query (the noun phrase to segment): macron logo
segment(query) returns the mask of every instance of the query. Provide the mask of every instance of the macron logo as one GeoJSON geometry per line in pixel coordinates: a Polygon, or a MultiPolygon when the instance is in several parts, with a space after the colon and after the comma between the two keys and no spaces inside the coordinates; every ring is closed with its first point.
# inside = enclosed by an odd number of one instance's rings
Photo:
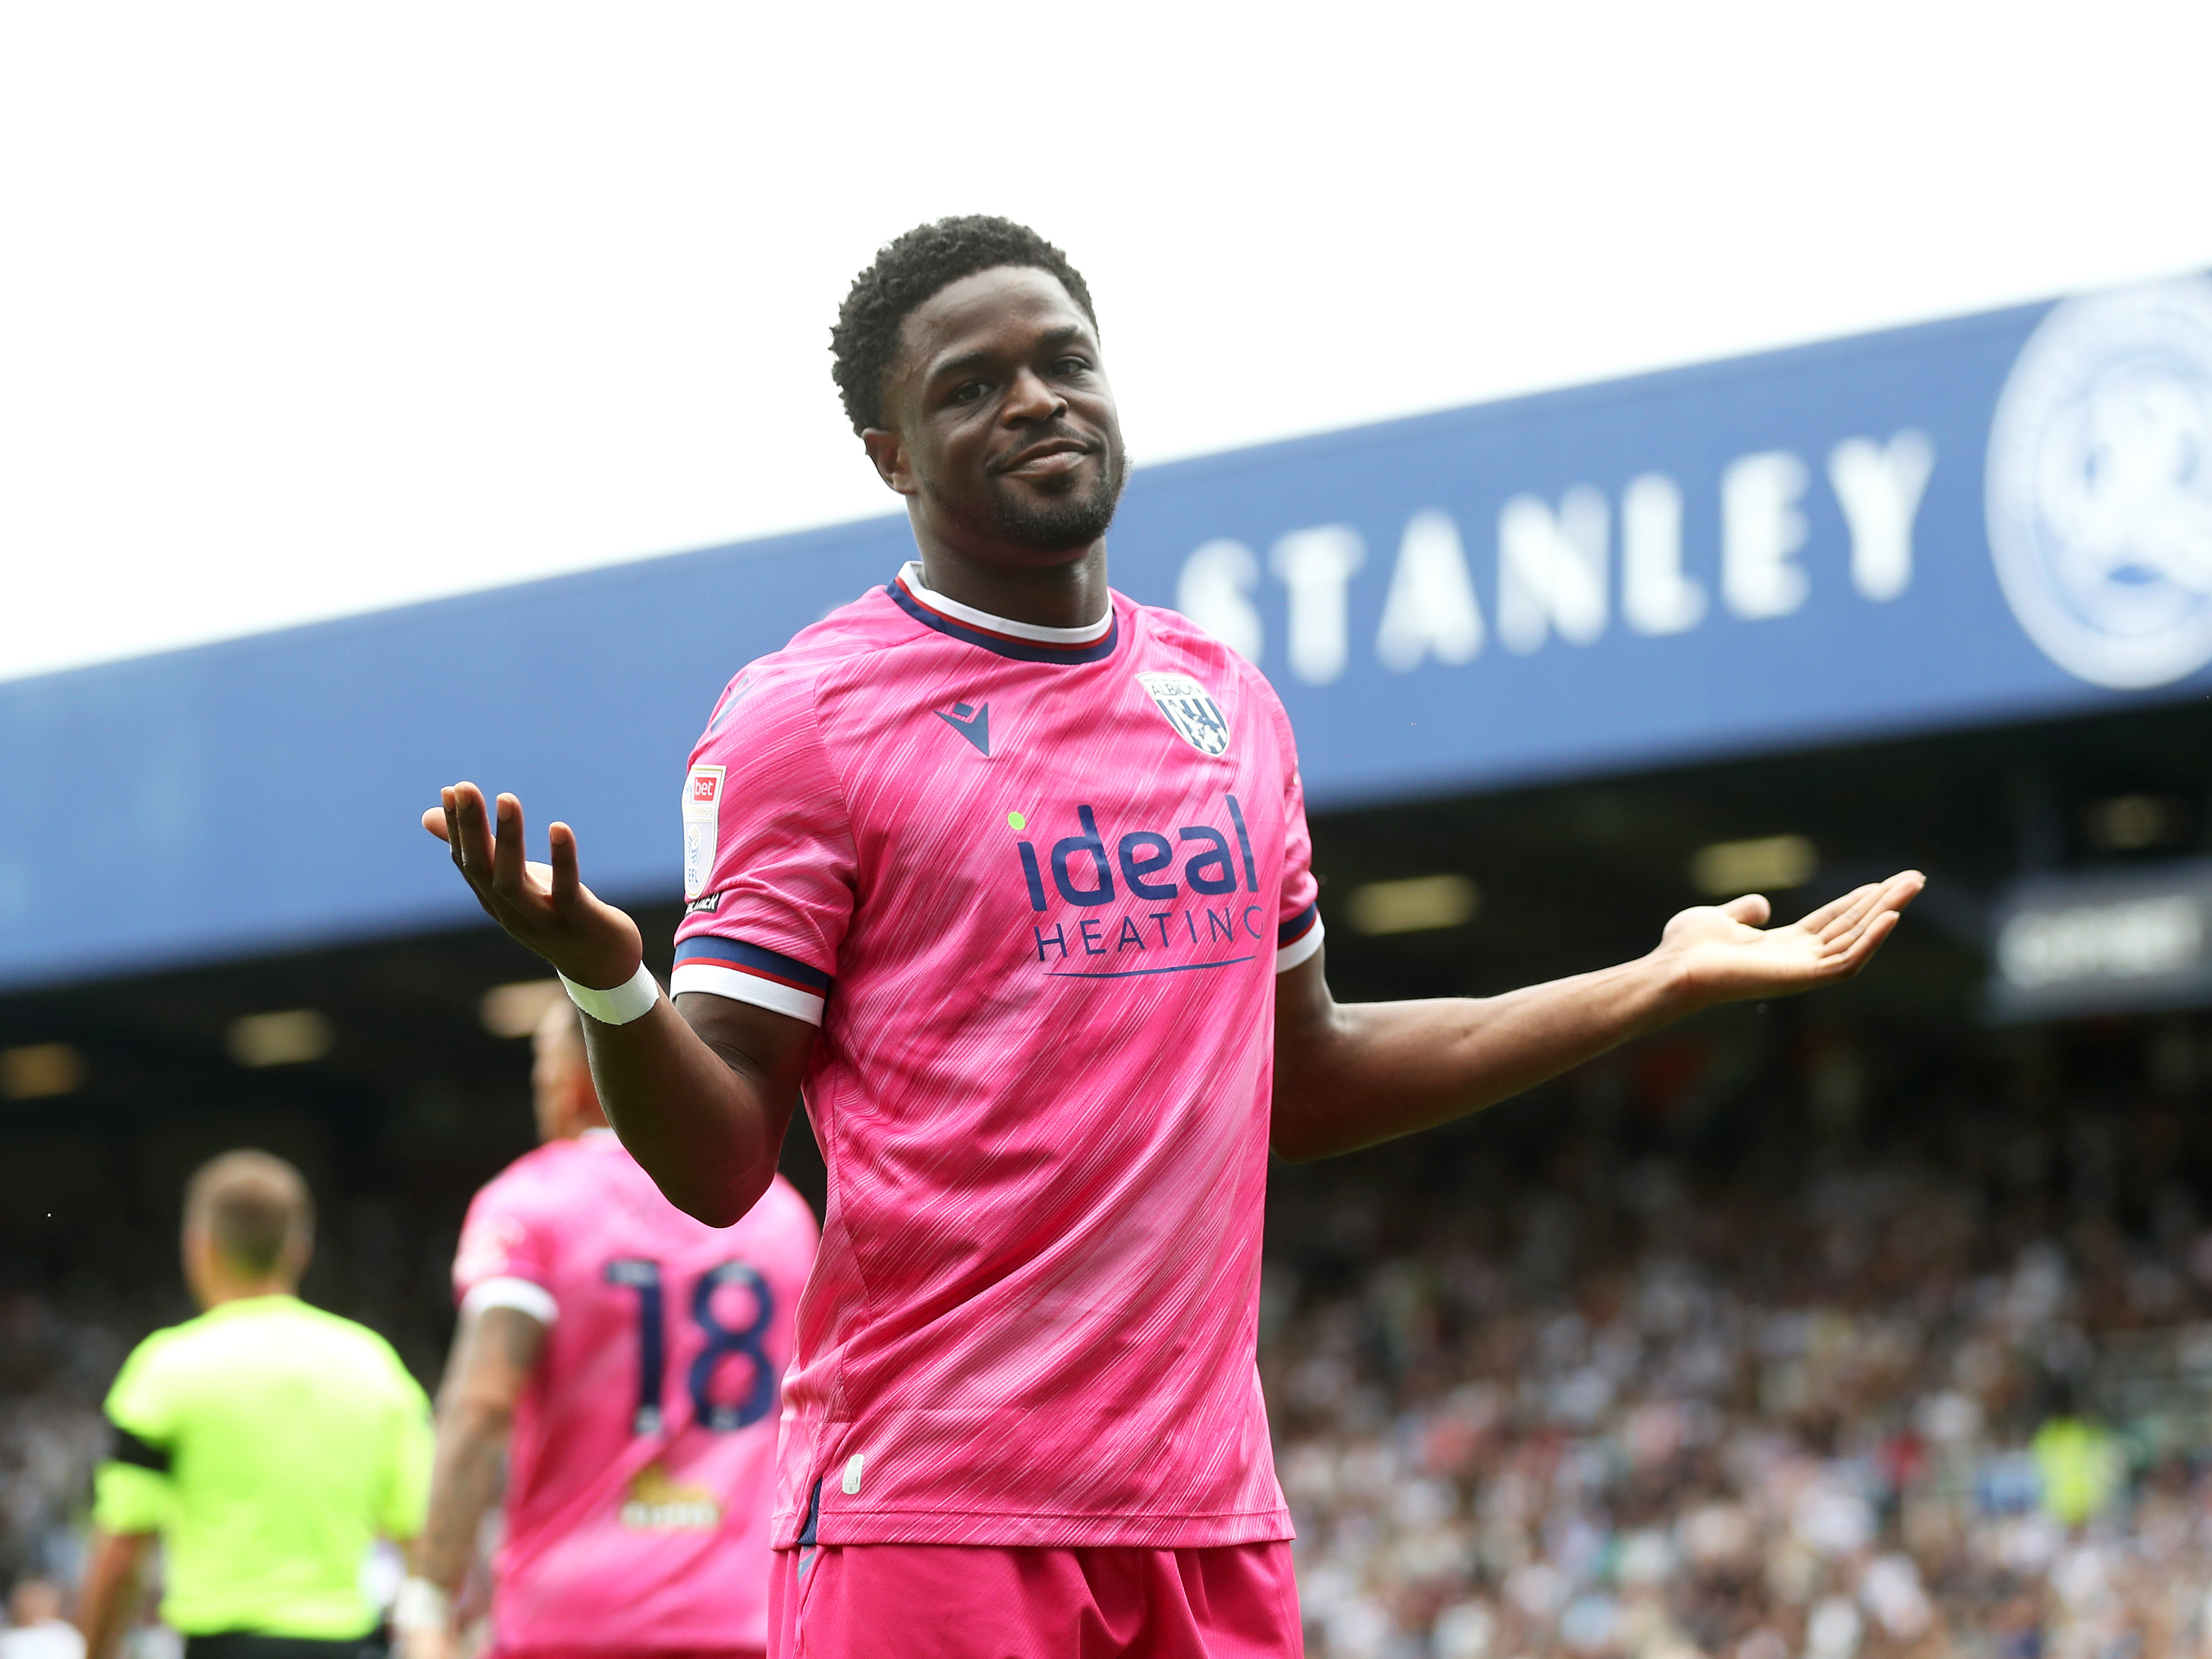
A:
{"type": "Polygon", "coordinates": [[[937,717],[945,721],[964,738],[981,754],[988,757],[990,752],[988,703],[977,708],[965,702],[956,703],[952,712],[935,711],[937,717]]]}

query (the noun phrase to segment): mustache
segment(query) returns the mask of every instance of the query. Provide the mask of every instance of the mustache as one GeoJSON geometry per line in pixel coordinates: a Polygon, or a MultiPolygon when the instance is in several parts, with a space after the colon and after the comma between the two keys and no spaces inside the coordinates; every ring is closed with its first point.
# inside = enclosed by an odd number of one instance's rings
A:
{"type": "Polygon", "coordinates": [[[1055,423],[1050,427],[1027,435],[1022,442],[990,463],[988,470],[994,474],[1004,471],[1043,446],[1054,443],[1066,443],[1079,447],[1085,453],[1104,453],[1109,446],[1100,437],[1055,423]]]}

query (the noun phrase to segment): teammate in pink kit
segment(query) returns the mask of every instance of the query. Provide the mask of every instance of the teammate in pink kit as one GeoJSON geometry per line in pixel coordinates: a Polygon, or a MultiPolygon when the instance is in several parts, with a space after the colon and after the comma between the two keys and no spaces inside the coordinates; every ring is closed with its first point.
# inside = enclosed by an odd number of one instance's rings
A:
{"type": "Polygon", "coordinates": [[[1257,671],[1186,620],[1110,591],[1103,541],[1127,471],[1088,288],[1060,252],[1019,225],[970,217],[908,232],[856,281],[832,337],[841,394],[878,475],[905,500],[921,558],[731,681],[695,750],[683,790],[687,906],[669,1003],[644,969],[635,924],[581,885],[574,834],[555,823],[550,866],[525,864],[520,804],[456,785],[426,817],[491,915],[559,969],[580,1008],[599,1090],[626,1144],[678,1206],[714,1222],[744,1216],[765,1187],[800,1088],[831,1172],[825,1235],[801,1314],[779,1462],[771,1651],[791,1655],[1279,1656],[1300,1651],[1288,1518],[1274,1478],[1254,1355],[1266,1160],[1342,1152],[1461,1116],[1698,1007],[1830,983],[1863,967],[1921,884],[1911,872],[1770,931],[1763,899],[1682,913],[1644,959],[1495,999],[1341,1006],[1329,998],[1294,743],[1281,707],[1257,671]]]}
{"type": "Polygon", "coordinates": [[[505,1531],[493,1565],[492,1643],[500,1656],[757,1655],[767,1647],[769,1510],[782,1372],[790,1357],[793,1314],[816,1249],[817,1225],[804,1200],[780,1176],[736,1226],[711,1228],[672,1208],[608,1128],[593,1092],[575,1011],[562,1002],[538,1031],[533,1085],[542,1145],[483,1188],[470,1207],[453,1270],[462,1320],[441,1397],[429,1512],[397,1615],[409,1659],[447,1659],[454,1636],[452,1607],[506,1458],[505,1531]]]}

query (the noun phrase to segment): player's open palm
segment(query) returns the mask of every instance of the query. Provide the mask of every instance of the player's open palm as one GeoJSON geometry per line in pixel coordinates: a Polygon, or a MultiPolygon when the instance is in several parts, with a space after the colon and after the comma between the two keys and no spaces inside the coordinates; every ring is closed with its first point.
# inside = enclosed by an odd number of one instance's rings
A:
{"type": "Polygon", "coordinates": [[[642,957],[641,935],[630,916],[596,897],[580,880],[576,838],[568,825],[556,821],[549,830],[550,864],[530,862],[525,858],[523,815],[519,799],[501,793],[491,810],[475,784],[465,782],[441,790],[441,805],[423,813],[423,827],[448,844],[453,860],[486,912],[510,935],[577,983],[599,989],[620,985],[634,975],[642,957]]]}
{"type": "Polygon", "coordinates": [[[1660,950],[1675,956],[1685,988],[1698,1006],[1790,994],[1853,976],[1863,967],[1896,926],[1902,911],[1925,884],[1919,872],[1905,872],[1884,882],[1858,887],[1787,927],[1765,928],[1771,908],[1761,896],[1746,896],[1720,906],[1694,908],[1679,913],[1667,926],[1660,950]]]}

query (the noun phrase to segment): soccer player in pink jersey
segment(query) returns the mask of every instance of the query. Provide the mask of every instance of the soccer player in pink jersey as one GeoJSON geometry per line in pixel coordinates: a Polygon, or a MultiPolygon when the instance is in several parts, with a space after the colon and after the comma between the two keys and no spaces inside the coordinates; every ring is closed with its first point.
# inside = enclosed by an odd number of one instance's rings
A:
{"type": "Polygon", "coordinates": [[[801,1313],[778,1472],[771,1651],[806,1656],[1283,1656],[1301,1650],[1287,1514],[1274,1476],[1254,1354],[1267,1158],[1320,1158],[1441,1123],[1522,1091],[1626,1039],[1719,1001],[1789,994],[1856,973],[1922,884],[1911,872],[1771,930],[1764,899],[1684,911],[1638,961],[1496,998],[1340,1006],[1329,997],[1292,732],[1265,678],[1194,624],[1109,588],[1105,538],[1127,470],[1089,289],[1061,252],[1022,226],[975,216],[926,225],[891,242],[855,283],[832,337],[840,393],[872,465],[905,502],[921,557],[731,681],[697,745],[682,791],[687,897],[670,1001],[644,969],[636,926],[582,885],[574,835],[554,823],[549,866],[526,864],[520,803],[459,784],[425,817],[490,915],[559,969],[584,1011],[593,1072],[623,1139],[678,1206],[717,1223],[744,1216],[766,1187],[800,1089],[832,1174],[824,1239],[801,1313]]]}
{"type": "Polygon", "coordinates": [[[817,1225],[805,1200],[779,1176],[735,1226],[709,1226],[674,1209],[608,1128],[593,1090],[575,1010],[561,1002],[538,1030],[532,1087],[541,1144],[483,1188],[469,1209],[453,1271],[462,1319],[441,1399],[428,1514],[395,1616],[408,1659],[451,1659],[455,1638],[453,1606],[506,1462],[505,1531],[493,1565],[492,1639],[496,1659],[758,1655],[767,1647],[770,1517],[781,1375],[791,1356],[794,1310],[816,1250],[817,1225]]]}

